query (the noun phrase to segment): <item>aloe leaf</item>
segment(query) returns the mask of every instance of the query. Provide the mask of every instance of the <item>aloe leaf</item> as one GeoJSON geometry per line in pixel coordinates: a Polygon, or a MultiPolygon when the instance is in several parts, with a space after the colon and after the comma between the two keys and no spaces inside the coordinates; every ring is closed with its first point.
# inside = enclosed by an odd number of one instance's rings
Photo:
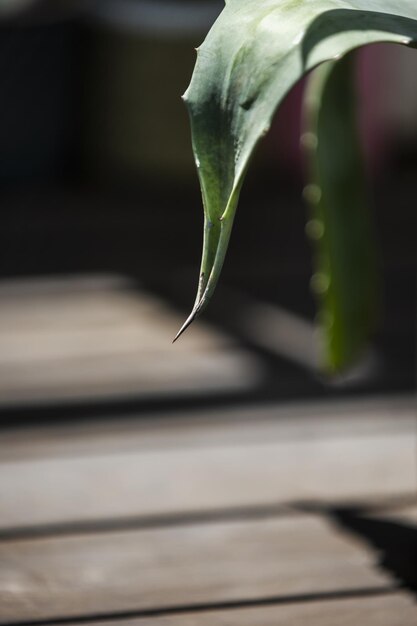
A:
{"type": "Polygon", "coordinates": [[[375,247],[363,170],[356,116],[356,98],[354,60],[350,54],[340,61],[326,63],[312,73],[305,96],[304,127],[302,142],[307,156],[309,183],[305,189],[305,196],[311,207],[311,218],[305,229],[313,242],[315,271],[311,284],[319,305],[319,326],[323,339],[322,368],[332,373],[353,363],[362,351],[375,324],[378,296],[375,247]]]}
{"type": "Polygon", "coordinates": [[[412,46],[417,40],[417,4],[415,0],[226,0],[226,6],[198,51],[196,65],[190,85],[184,96],[190,118],[194,154],[201,186],[205,218],[203,252],[197,297],[191,314],[177,336],[203,311],[212,295],[219,277],[228,245],[240,191],[251,155],[260,139],[268,130],[275,111],[294,84],[309,71],[324,62],[335,59],[360,46],[378,42],[390,42],[412,46]]]}

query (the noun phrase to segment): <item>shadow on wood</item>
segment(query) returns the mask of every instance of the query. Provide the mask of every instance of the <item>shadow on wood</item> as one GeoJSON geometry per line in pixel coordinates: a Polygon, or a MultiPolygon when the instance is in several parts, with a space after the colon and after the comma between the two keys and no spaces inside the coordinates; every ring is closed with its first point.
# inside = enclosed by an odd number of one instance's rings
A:
{"type": "Polygon", "coordinates": [[[342,531],[347,531],[366,543],[371,549],[376,551],[378,555],[377,566],[392,575],[401,588],[407,588],[417,596],[417,525],[407,520],[397,520],[394,516],[386,518],[374,515],[366,506],[317,507],[314,503],[301,506],[302,510],[310,512],[321,512],[339,527],[342,531]]]}

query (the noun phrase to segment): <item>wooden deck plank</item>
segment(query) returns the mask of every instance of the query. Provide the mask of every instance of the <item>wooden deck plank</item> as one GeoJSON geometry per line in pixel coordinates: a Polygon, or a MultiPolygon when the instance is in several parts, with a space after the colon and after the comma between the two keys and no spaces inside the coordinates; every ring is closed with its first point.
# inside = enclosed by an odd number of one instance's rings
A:
{"type": "Polygon", "coordinates": [[[373,555],[346,536],[337,534],[331,525],[322,519],[308,515],[249,522],[212,523],[181,527],[3,543],[0,547],[0,594],[1,620],[10,622],[28,619],[50,619],[59,617],[146,610],[157,608],[254,600],[274,597],[283,600],[307,594],[327,594],[338,591],[389,588],[392,584],[391,579],[375,567],[373,555]]]}
{"type": "Polygon", "coordinates": [[[114,419],[64,422],[19,426],[0,430],[0,461],[71,457],[130,451],[211,447],[215,445],[236,445],[266,441],[331,440],[351,436],[360,437],[381,434],[416,433],[417,415],[417,397],[414,393],[395,396],[372,396],[356,399],[298,402],[282,402],[215,409],[202,407],[191,411],[178,410],[169,415],[156,413],[125,416],[115,414],[114,419]]]}
{"type": "Polygon", "coordinates": [[[397,593],[384,596],[330,600],[314,602],[304,602],[300,604],[278,605],[259,608],[247,608],[224,611],[213,611],[171,616],[116,620],[90,622],[92,626],[272,626],[305,626],[308,622],[309,626],[351,626],[355,624],[370,626],[415,626],[417,619],[417,610],[415,602],[404,594],[397,593]]]}
{"type": "MultiPolygon", "coordinates": [[[[138,612],[180,606],[215,605],[275,598],[280,607],[207,612],[135,621],[139,626],[168,626],[200,624],[248,624],[313,623],[340,625],[355,623],[380,624],[407,626],[414,622],[408,600],[398,597],[396,610],[388,603],[384,612],[371,607],[372,602],[383,603],[395,597],[366,598],[371,604],[360,613],[355,608],[366,599],[320,601],[320,597],[340,593],[393,588],[393,572],[376,567],[381,547],[348,526],[328,522],[319,507],[313,515],[287,510],[285,517],[270,513],[262,519],[221,519],[221,508],[273,506],[307,499],[319,504],[346,504],[351,499],[382,499],[415,492],[415,421],[414,398],[394,402],[368,401],[238,410],[221,413],[210,411],[189,418],[95,423],[42,429],[32,441],[28,430],[3,432],[0,436],[0,527],[4,533],[0,548],[0,622],[138,612]],[[127,525],[128,531],[82,534],[82,525],[64,536],[29,538],[31,526],[77,522],[98,522],[123,518],[182,515],[215,512],[210,522],[198,521],[140,529],[127,525]],[[13,527],[29,529],[25,540],[9,540],[13,527]],[[346,612],[326,608],[346,601],[346,612]],[[314,597],[306,614],[303,602],[314,597]]],[[[414,524],[416,508],[369,514],[369,518],[414,524]]]]}
{"type": "Polygon", "coordinates": [[[92,277],[73,277],[59,280],[16,281],[0,285],[0,407],[52,401],[102,399],[133,395],[143,397],[200,393],[208,393],[214,389],[218,391],[236,391],[256,385],[261,367],[255,356],[240,348],[226,335],[203,323],[174,348],[171,344],[173,337],[183,321],[180,315],[158,298],[138,289],[126,280],[114,278],[106,281],[92,277]]]}
{"type": "MultiPolygon", "coordinates": [[[[365,414],[362,419],[368,423],[368,432],[358,425],[356,434],[354,418],[348,435],[349,421],[345,420],[345,426],[323,436],[323,430],[328,421],[302,419],[293,429],[293,436],[287,422],[258,421],[255,428],[243,419],[226,423],[223,430],[218,424],[194,426],[194,435],[185,436],[188,428],[179,426],[176,436],[175,421],[169,424],[167,434],[157,421],[153,428],[148,424],[141,440],[141,425],[137,424],[135,434],[129,431],[110,448],[109,434],[104,436],[105,446],[92,446],[93,454],[86,442],[73,443],[70,435],[66,441],[67,453],[58,458],[54,455],[24,460],[21,453],[13,462],[13,445],[10,441],[5,450],[6,461],[0,463],[0,529],[36,525],[78,522],[117,517],[166,515],[213,511],[223,508],[277,505],[307,499],[312,500],[345,501],[350,499],[387,497],[416,492],[414,423],[408,415],[396,417],[395,427],[387,420],[385,433],[377,416],[375,428],[365,414]]],[[[100,425],[96,425],[97,439],[100,440],[100,425]]],[[[58,450],[62,450],[63,442],[58,441],[58,450]]]]}

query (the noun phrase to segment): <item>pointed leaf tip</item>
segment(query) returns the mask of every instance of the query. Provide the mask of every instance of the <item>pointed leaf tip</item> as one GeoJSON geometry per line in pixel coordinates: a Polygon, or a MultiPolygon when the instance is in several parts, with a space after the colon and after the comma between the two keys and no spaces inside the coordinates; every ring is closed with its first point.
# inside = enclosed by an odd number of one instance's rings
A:
{"type": "Polygon", "coordinates": [[[174,338],[172,342],[174,344],[181,336],[183,334],[196,318],[197,312],[194,308],[193,310],[180,329],[174,338]]]}

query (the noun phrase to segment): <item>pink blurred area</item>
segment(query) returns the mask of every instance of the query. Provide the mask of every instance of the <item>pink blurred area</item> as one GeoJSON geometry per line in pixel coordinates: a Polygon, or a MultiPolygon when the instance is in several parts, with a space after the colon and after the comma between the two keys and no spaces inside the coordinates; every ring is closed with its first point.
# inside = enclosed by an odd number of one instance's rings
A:
{"type": "MultiPolygon", "coordinates": [[[[414,78],[417,66],[417,56],[413,50],[390,44],[380,44],[361,49],[357,53],[357,75],[360,106],[359,113],[359,125],[363,148],[368,169],[372,175],[377,175],[383,171],[399,144],[410,144],[417,137],[417,89],[414,78]]],[[[276,116],[270,133],[265,142],[265,157],[279,162],[282,168],[298,178],[302,173],[302,165],[299,144],[301,121],[302,99],[306,80],[302,80],[288,95],[276,116]]]]}

